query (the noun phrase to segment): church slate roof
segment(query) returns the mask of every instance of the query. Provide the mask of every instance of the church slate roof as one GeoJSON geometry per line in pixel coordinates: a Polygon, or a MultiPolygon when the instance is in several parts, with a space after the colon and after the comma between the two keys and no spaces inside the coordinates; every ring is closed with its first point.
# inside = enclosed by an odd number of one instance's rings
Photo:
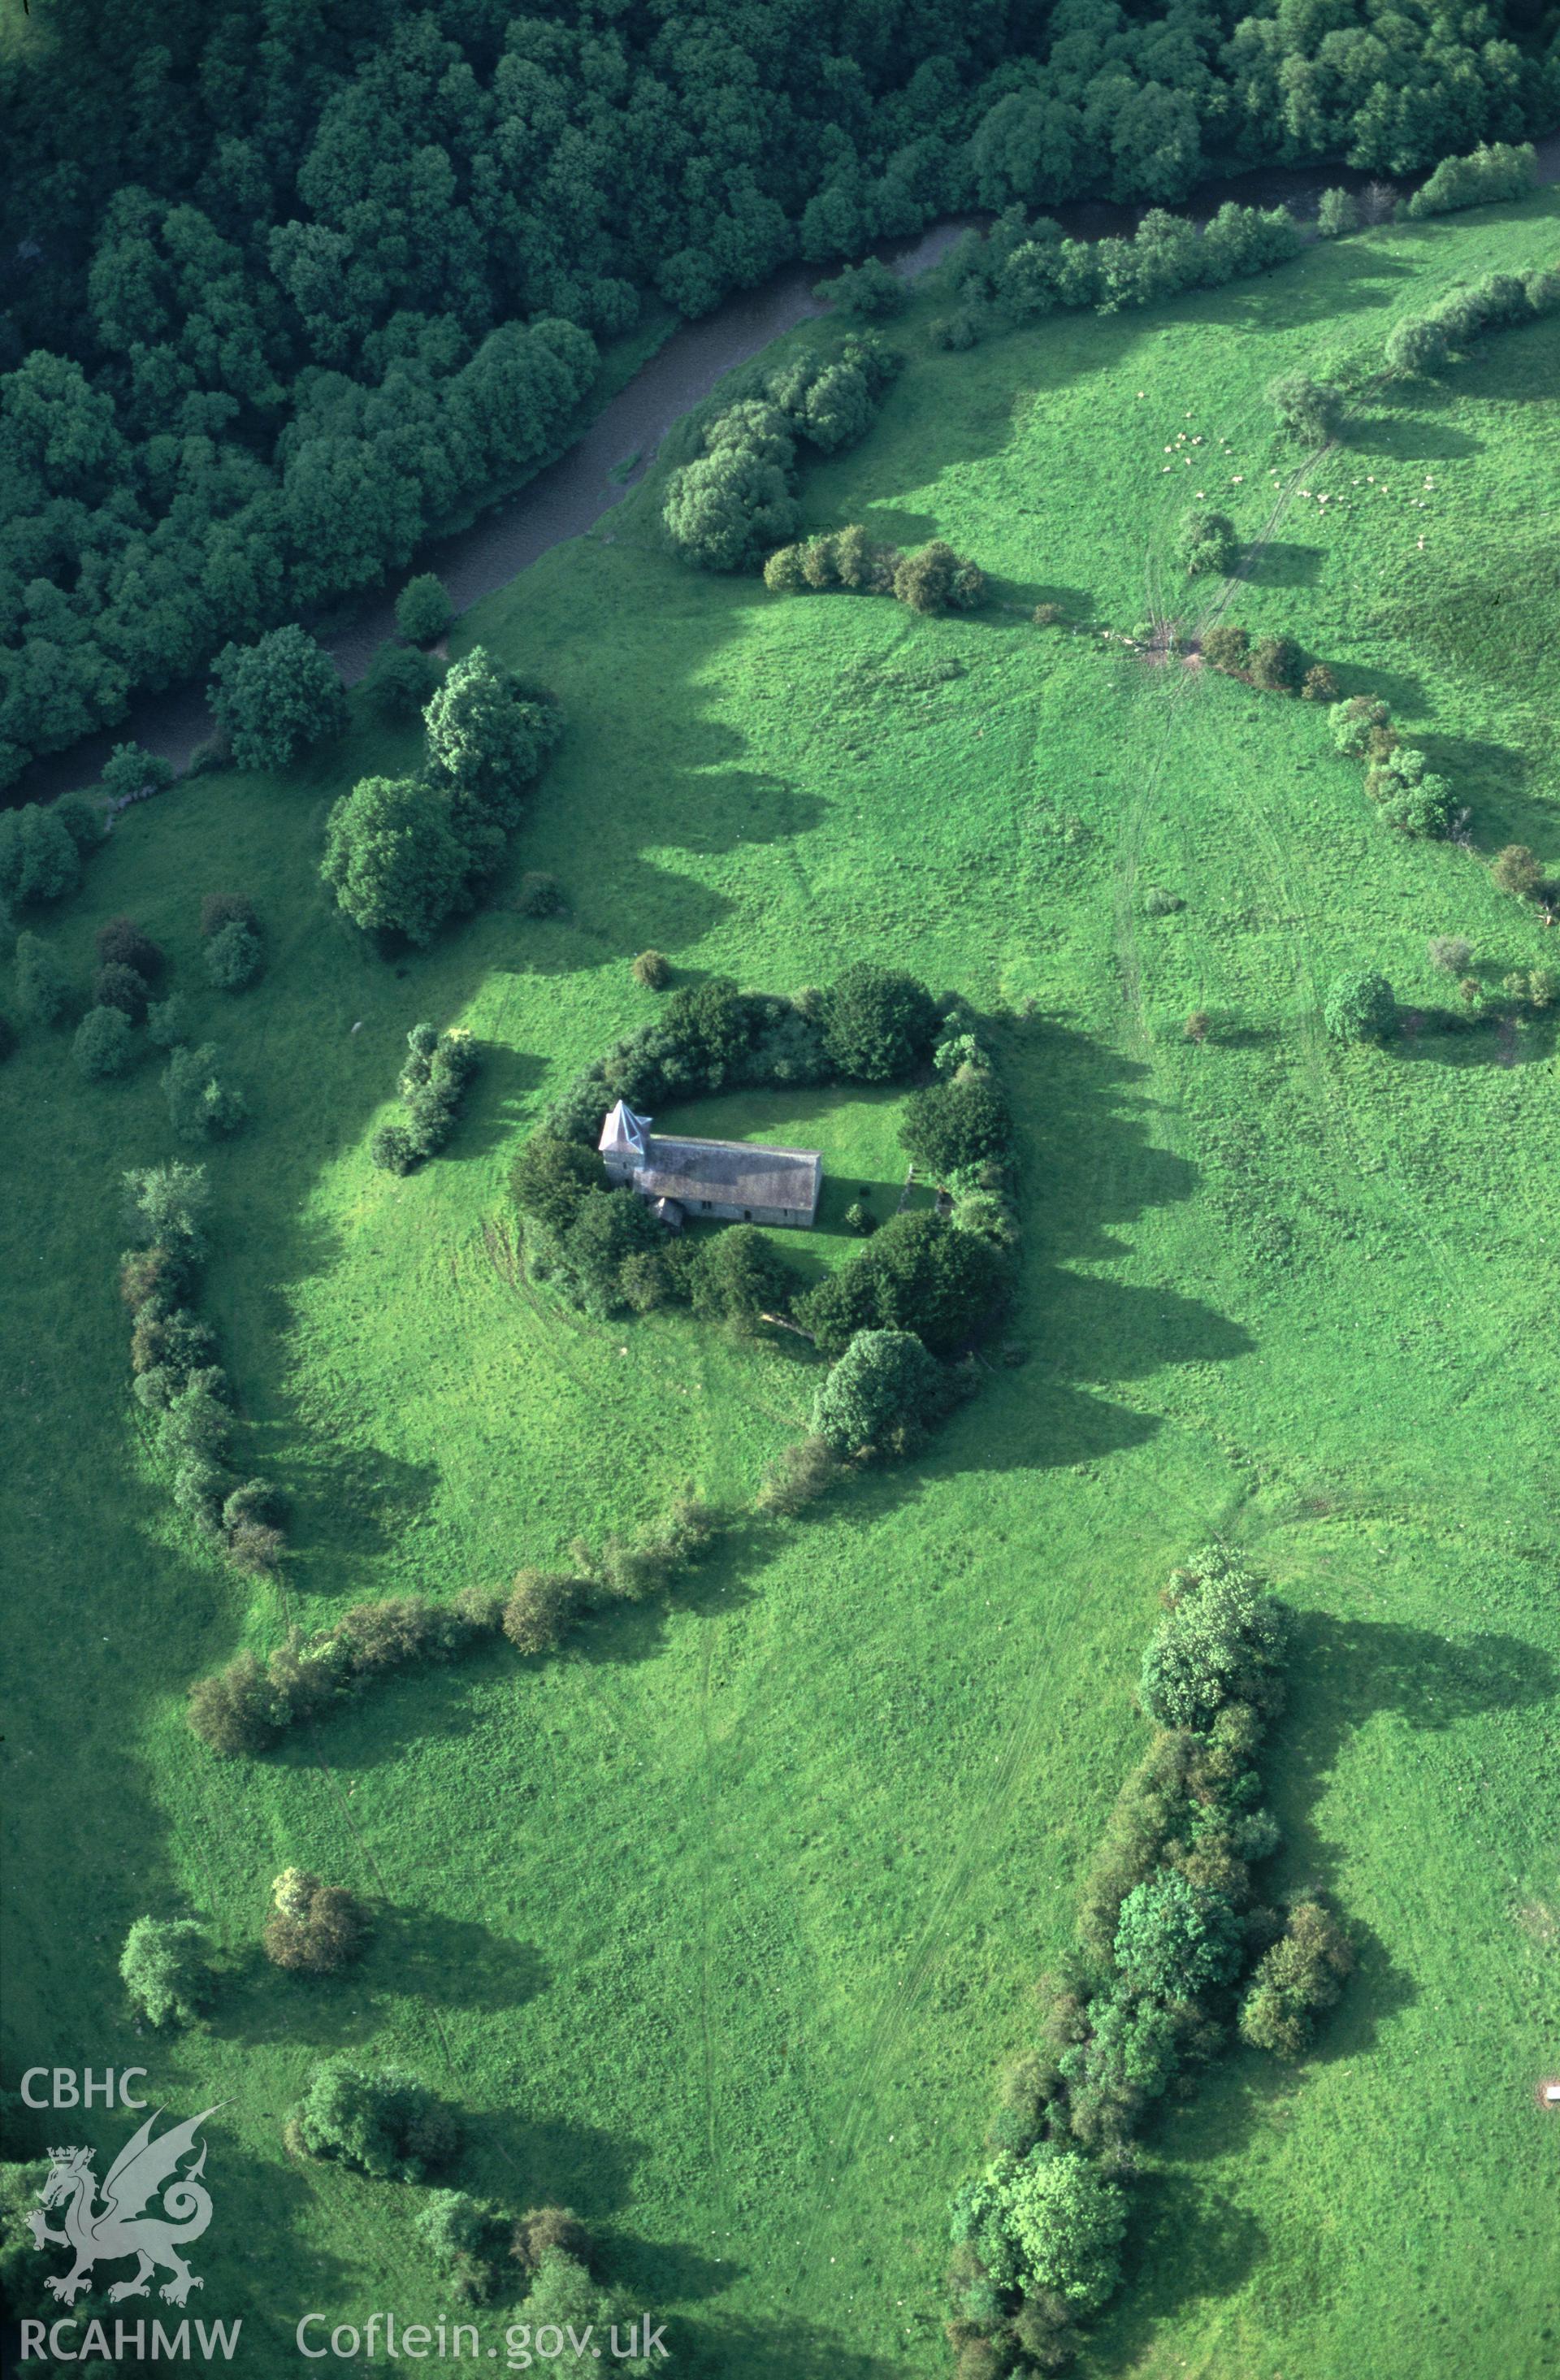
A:
{"type": "Polygon", "coordinates": [[[695,1213],[701,1200],[736,1208],[776,1208],[810,1215],[816,1209],[822,1162],[818,1152],[775,1147],[651,1135],[647,1138],[646,1164],[638,1171],[638,1184],[647,1196],[672,1197],[695,1213]]]}

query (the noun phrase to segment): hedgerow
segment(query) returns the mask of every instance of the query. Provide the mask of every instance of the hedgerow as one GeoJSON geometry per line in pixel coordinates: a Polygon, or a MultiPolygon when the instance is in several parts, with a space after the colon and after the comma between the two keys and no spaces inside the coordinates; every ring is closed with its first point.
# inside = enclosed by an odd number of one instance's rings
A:
{"type": "MultiPolygon", "coordinates": [[[[979,1096],[981,1161],[951,1168],[937,1210],[901,1213],[872,1237],[853,1262],[797,1305],[800,1332],[833,1361],[816,1395],[811,1433],[781,1452],[758,1488],[754,1510],[772,1521],[793,1518],[854,1468],[907,1455],[973,1386],[972,1370],[948,1362],[991,1319],[1011,1278],[1017,1234],[1003,1162],[1012,1132],[988,1055],[966,1011],[939,1008],[914,978],[863,965],[794,1002],[743,993],[719,980],[690,988],[604,1062],[646,1079],[715,1082],[759,1064],[830,1071],[830,1048],[869,1081],[931,1055],[937,1090],[955,1105],[979,1096]]],[[[506,1590],[471,1586],[445,1604],[410,1596],[357,1606],[321,1632],[294,1632],[264,1659],[249,1649],[189,1688],[188,1723],[219,1755],[258,1755],[373,1678],[405,1667],[444,1661],[502,1637],[526,1657],[545,1658],[593,1610],[660,1594],[710,1548],[721,1519],[690,1492],[656,1525],[633,1536],[571,1544],[568,1568],[523,1568],[506,1590]]],[[[609,1189],[593,1137],[606,1107],[600,1064],[588,1069],[517,1154],[511,1181],[529,1246],[570,1295],[601,1295],[641,1311],[673,1295],[706,1316],[742,1327],[780,1318],[796,1284],[784,1258],[763,1232],[736,1225],[701,1238],[670,1239],[632,1189],[609,1189]]],[[[155,1225],[147,1245],[125,1260],[126,1295],[137,1307],[138,1395],[157,1409],[177,1396],[186,1461],[175,1486],[204,1525],[217,1513],[236,1560],[249,1531],[267,1530],[270,1490],[257,1480],[220,1500],[228,1421],[210,1332],[178,1304],[190,1270],[176,1221],[186,1167],[148,1178],[155,1225]]],[[[913,1141],[925,1132],[924,1109],[907,1130],[913,1141]]]]}
{"type": "Polygon", "coordinates": [[[158,1452],[170,1472],[170,1500],[197,1534],[218,1545],[235,1567],[252,1573],[273,1571],[283,1550],[284,1500],[271,1482],[236,1477],[228,1461],[234,1425],[230,1382],[218,1361],[214,1334],[191,1305],[205,1252],[204,1216],[210,1194],[204,1168],[175,1162],[125,1172],[123,1181],[137,1244],[120,1258],[119,1281],[122,1299],[132,1314],[131,1365],[135,1402],[151,1420],[158,1452]]]}
{"type": "Polygon", "coordinates": [[[1337,2000],[1353,1959],[1348,1933],[1319,1895],[1305,1892],[1285,1912],[1259,1905],[1251,1871],[1278,1848],[1278,1829],[1263,1807],[1259,1755],[1266,1727],[1281,1706],[1292,1633],[1288,1613],[1227,1548],[1208,1548],[1171,1579],[1166,1615],[1144,1654],[1139,1695],[1156,1734],[1124,1787],[1081,1885],[1077,1958],[1066,1975],[1043,1985],[1039,2037],[1005,2068],[986,2140],[987,2159],[952,2200],[949,2335],[961,2373],[1056,2371],[1078,2350],[1077,2324],[1100,2312],[1119,2285],[1132,2171],[1131,2143],[1167,2092],[1187,2092],[1225,2039],[1232,2018],[1246,2042],[1292,2059],[1308,2049],[1316,2016],[1337,2000]]]}
{"type": "Polygon", "coordinates": [[[610,1538],[597,1550],[580,1539],[570,1548],[571,1569],[554,1573],[523,1569],[508,1589],[469,1586],[445,1603],[410,1595],[356,1605],[328,1628],[308,1633],[294,1629],[265,1660],[249,1649],[190,1687],[187,1717],[194,1732],[221,1756],[256,1755],[272,1747],[292,1725],[318,1718],[372,1681],[398,1670],[443,1663],[506,1639],[524,1654],[553,1652],[575,1618],[619,1601],[638,1601],[663,1589],[702,1556],[713,1538],[717,1517],[694,1496],[678,1500],[664,1521],[632,1538],[610,1538]]]}
{"type": "Polygon", "coordinates": [[[1533,144],[1481,143],[1469,154],[1444,158],[1418,190],[1398,210],[1406,219],[1416,220],[1485,204],[1515,200],[1528,195],[1537,184],[1537,159],[1533,144]]]}
{"type": "Polygon", "coordinates": [[[1466,351],[1481,331],[1521,326],[1560,307],[1560,267],[1550,265],[1493,275],[1457,290],[1423,315],[1406,317],[1394,325],[1383,355],[1388,375],[1398,378],[1434,375],[1457,353],[1466,351]]]}
{"type": "Polygon", "coordinates": [[[453,1132],[459,1107],[478,1062],[469,1031],[459,1026],[441,1030],[427,1021],[413,1026],[407,1036],[408,1056],[397,1087],[407,1115],[406,1123],[388,1123],[377,1128],[370,1140],[370,1156],[376,1167],[403,1175],[443,1147],[453,1132]]]}
{"type": "Polygon", "coordinates": [[[1150,206],[1132,237],[1082,240],[1066,238],[1055,219],[1043,215],[1028,221],[1022,206],[1010,206],[986,235],[968,232],[952,258],[952,278],[961,294],[961,307],[941,327],[941,345],[966,348],[989,333],[1036,321],[1055,310],[1093,307],[1102,313],[1158,302],[1193,288],[1213,287],[1288,261],[1300,252],[1302,235],[1284,206],[1264,211],[1227,201],[1200,233],[1189,218],[1150,206]]]}
{"type": "Polygon", "coordinates": [[[872,539],[863,527],[853,524],[837,532],[817,534],[803,542],[782,546],[768,556],[762,575],[771,591],[792,593],[842,589],[864,593],[888,595],[925,614],[972,610],[983,601],[987,587],[985,575],[973,561],[959,555],[945,540],[935,540],[910,553],[872,539]]]}
{"type": "Polygon", "coordinates": [[[1447,838],[1465,827],[1469,812],[1457,809],[1451,783],[1428,767],[1424,752],[1402,741],[1384,700],[1363,693],[1331,706],[1329,712],[1335,747],[1342,756],[1365,760],[1364,788],[1370,798],[1379,805],[1384,824],[1414,837],[1447,838]]]}

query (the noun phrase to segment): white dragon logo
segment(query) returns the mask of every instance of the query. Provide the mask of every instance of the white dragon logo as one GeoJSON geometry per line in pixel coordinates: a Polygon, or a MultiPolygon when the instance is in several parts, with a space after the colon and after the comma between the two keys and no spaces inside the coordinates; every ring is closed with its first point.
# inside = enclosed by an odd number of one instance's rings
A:
{"type": "Polygon", "coordinates": [[[65,2204],[64,2230],[50,2230],[43,2211],[30,2216],[35,2247],[69,2247],[77,2261],[69,2274],[47,2277],[45,2287],[67,2306],[90,2285],[93,2264],[136,2256],[139,2265],[135,2276],[108,2289],[110,2301],[148,2295],[153,2271],[164,2267],[173,2277],[159,2292],[164,2301],[183,2306],[190,2289],[204,2284],[191,2273],[179,2250],[203,2234],[212,2218],[212,2199],[201,2182],[207,2146],[200,2143],[199,2158],[185,2175],[178,2172],[180,2159],[195,2148],[199,2128],[217,2109],[213,2106],[154,2140],[153,2128],[162,2109],[156,2109],[120,2153],[101,2186],[103,2204],[96,2206],[100,2183],[91,2169],[93,2150],[79,2147],[50,2149],[51,2168],[39,2196],[43,2210],[65,2204]],[[162,2192],[162,2203],[152,2214],[145,2211],[162,2192]]]}

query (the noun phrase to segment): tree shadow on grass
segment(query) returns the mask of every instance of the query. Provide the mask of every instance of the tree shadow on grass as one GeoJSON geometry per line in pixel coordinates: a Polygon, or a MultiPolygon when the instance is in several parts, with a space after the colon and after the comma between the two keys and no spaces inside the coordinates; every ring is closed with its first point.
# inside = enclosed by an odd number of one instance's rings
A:
{"type": "Polygon", "coordinates": [[[504,1937],[484,1925],[434,1911],[374,1903],[372,1932],[367,1953],[357,1969],[364,1989],[394,1998],[410,1992],[432,2006],[479,2012],[496,2012],[521,2007],[546,1988],[551,1979],[544,1961],[530,1944],[504,1937]]]}
{"type": "MultiPolygon", "coordinates": [[[[1437,1065],[1457,1071],[1492,1067],[1506,1069],[1545,1062],[1553,1055],[1556,1040],[1556,1018],[1554,1011],[1527,1014],[1520,1030],[1511,1015],[1498,1014],[1470,1020],[1453,1012],[1407,1011],[1398,1035],[1387,1047],[1389,1058],[1397,1063],[1437,1065]]],[[[1480,972],[1487,978],[1500,971],[1487,966],[1480,972]]]]}
{"type": "Polygon", "coordinates": [[[800,2318],[768,2324],[720,2315],[707,2323],[679,2318],[667,2333],[669,2346],[674,2338],[679,2369],[718,2380],[730,2380],[739,2373],[744,2380],[900,2380],[903,2366],[897,2358],[846,2348],[833,2332],[800,2318]]]}
{"type": "Polygon", "coordinates": [[[1120,1232],[1152,1208],[1190,1199],[1199,1182],[1198,1169],[1151,1136],[1155,1107],[1142,1093],[1151,1070],[1054,1018],[985,1018],[976,1026],[993,1046],[1018,1119],[1020,1201],[1024,1230],[1015,1298],[998,1332],[1027,1358],[1020,1371],[987,1364],[975,1397],[953,1415],[916,1457],[893,1468],[863,1472],[819,1509],[863,1530],[949,1471],[1018,1472],[1086,1463],[1148,1440],[1158,1427],[1157,1415],[1115,1403],[1097,1391],[1117,1381],[1144,1381],[1170,1366],[1235,1360],[1255,1345],[1241,1326],[1182,1293],[1077,1269],[1119,1260],[1131,1252],[1120,1232]]]}
{"type": "Polygon", "coordinates": [[[1560,1674],[1552,1657],[1517,1637],[1486,1631],[1457,1638],[1397,1623],[1336,1618],[1320,1609],[1297,1612],[1295,1643],[1290,1661],[1291,1700],[1271,1740],[1276,1767],[1292,1808],[1278,1812],[1302,1867],[1330,1873],[1330,1856],[1309,1832],[1305,1815],[1324,1791],[1343,1746],[1357,1730],[1380,1718],[1419,1732],[1439,1733],[1486,1713],[1533,1707],[1560,1693],[1560,1674]]]}
{"type": "Polygon", "coordinates": [[[1323,550],[1291,541],[1271,540],[1242,559],[1235,573],[1237,586],[1312,587],[1319,583],[1324,554],[1323,550]]]}
{"type": "Polygon", "coordinates": [[[517,2214],[530,2207],[548,2204],[571,2206],[588,2224],[617,2213],[630,2202],[635,2168],[646,2153],[645,2144],[619,2131],[552,2119],[528,2119],[525,2112],[533,2088],[528,2074],[516,2060],[506,2071],[503,2087],[513,2093],[513,2105],[463,2113],[464,2137],[459,2184],[517,2214]]]}
{"type": "Polygon", "coordinates": [[[1471,832],[1478,849],[1489,856],[1511,843],[1525,843],[1543,856],[1551,844],[1560,849],[1560,816],[1552,801],[1530,795],[1531,759],[1522,749],[1475,737],[1417,732],[1413,739],[1424,748],[1430,767],[1449,780],[1459,806],[1465,804],[1472,810],[1471,832]]]}
{"type": "Polygon", "coordinates": [[[1159,2325],[1201,2301],[1215,2301],[1236,2291],[1261,2260],[1268,2237],[1252,2216],[1199,2177],[1191,2179],[1182,2171],[1150,2168],[1132,2186],[1131,2221],[1119,2293],[1109,2313],[1088,2338],[1078,2368],[1082,2373],[1115,2374],[1132,2371],[1151,2347],[1159,2325]]]}
{"type": "MultiPolygon", "coordinates": [[[[1328,662],[1337,684],[1339,699],[1349,699],[1362,694],[1376,697],[1386,703],[1394,718],[1399,720],[1422,715],[1431,699],[1422,679],[1409,671],[1371,664],[1362,666],[1328,656],[1328,662]]],[[[1411,740],[1419,742],[1426,740],[1417,728],[1410,731],[1411,740]]],[[[1353,768],[1358,764],[1347,760],[1344,765],[1353,768]]]]}
{"type": "Polygon", "coordinates": [[[544,1059],[489,1039],[476,1043],[479,1062],[448,1143],[429,1163],[472,1160],[513,1141],[518,1125],[534,1106],[534,1096],[547,1080],[548,1071],[544,1059]]]}
{"type": "MultiPolygon", "coordinates": [[[[243,2348],[236,2368],[256,2371],[289,2371],[299,2358],[294,2328],[304,2311],[345,2306],[357,2292],[362,2277],[352,2263],[323,2246],[317,2192],[320,2168],[282,2154],[266,2158],[241,2153],[231,2137],[212,2141],[211,2180],[221,2215],[195,2252],[204,2285],[183,2313],[216,2321],[243,2316],[243,2348]]],[[[170,2332],[177,2319],[153,2297],[150,2306],[134,2301],[116,2310],[132,2320],[160,2314],[170,2332]]],[[[278,2136],[288,2109],[280,2104],[263,2113],[278,2136]]]]}
{"type": "Polygon", "coordinates": [[[322,1755],[332,1769],[354,1775],[397,1762],[413,1744],[450,1742],[473,1734],[492,1722],[475,1699],[480,1690],[529,1665],[501,1637],[452,1658],[393,1670],[367,1679],[326,1706],[316,1722],[291,1726],[265,1759],[301,1769],[318,1769],[322,1755]]]}
{"type": "MultiPolygon", "coordinates": [[[[1437,400],[1416,394],[1415,403],[1390,413],[1351,419],[1348,428],[1348,451],[1365,459],[1407,465],[1464,458],[1482,452],[1486,443],[1449,421],[1435,419],[1437,400]]],[[[1438,400],[1444,405],[1451,401],[1447,395],[1438,400]]]]}
{"type": "MultiPolygon", "coordinates": [[[[1485,1713],[1534,1708],[1560,1693],[1560,1673],[1551,1657],[1520,1639],[1489,1631],[1457,1640],[1399,1623],[1345,1619],[1315,1609],[1296,1611],[1288,1706],[1269,1737],[1265,1765],[1271,1805],[1285,1836],[1276,1873],[1260,1879],[1259,1890],[1289,1894],[1335,1889],[1344,1852],[1321,1834],[1312,1817],[1344,1748],[1361,1729],[1382,1724],[1437,1734],[1485,1713]]],[[[1169,2107],[1150,2145],[1176,2164],[1147,2178],[1136,2192],[1127,2271],[1121,2296],[1092,2338],[1085,2367],[1103,2374],[1135,2371],[1152,2348],[1158,2326],[1202,2299],[1224,2298],[1241,2284],[1266,2244],[1259,2225],[1215,2195],[1203,2177],[1222,2158],[1240,2152],[1251,2121],[1303,2082],[1304,2071],[1244,2050],[1208,2077],[1191,2104],[1169,2107]]],[[[1414,2001],[1417,1986],[1370,1929],[1350,1918],[1359,1960],[1336,2010],[1324,2013],[1308,2063],[1329,2062],[1369,2051],[1383,2022],[1414,2001]]]]}
{"type": "MultiPolygon", "coordinates": [[[[675,1614],[732,1613],[756,1598],[751,1574],[772,1548],[772,1524],[743,1515],[719,1535],[707,1554],[664,1592],[633,1602],[600,1594],[582,1609],[555,1654],[523,1657],[500,1635],[450,1659],[388,1671],[339,1696],[320,1717],[320,1745],[316,1746],[307,1727],[292,1727],[265,1758],[282,1765],[312,1769],[323,1747],[333,1767],[357,1774],[396,1763],[413,1743],[447,1742],[514,1721],[507,1705],[502,1714],[478,1700],[482,1689],[504,1684],[523,1694],[526,1674],[558,1659],[596,1667],[636,1664],[656,1658],[664,1646],[669,1620],[675,1614]]],[[[498,1941],[490,1957],[478,1947],[477,1967],[505,1993],[525,1977],[510,1945],[498,1941]]],[[[441,1995],[448,2006],[513,2005],[510,1996],[486,2002],[468,2001],[454,1988],[441,1995]]],[[[461,1925],[439,1919],[436,1928],[441,1959],[461,1925]]]]}
{"type": "Polygon", "coordinates": [[[1175,314],[1237,328],[1252,326],[1272,331],[1359,311],[1383,310],[1397,304],[1397,285],[1412,277],[1413,268],[1372,247],[1340,244],[1331,249],[1325,273],[1307,273],[1303,257],[1258,274],[1243,276],[1212,292],[1195,293],[1147,310],[1149,320],[1175,314]]]}
{"type": "Polygon", "coordinates": [[[290,2041],[304,2045],[320,2058],[367,2046],[382,2028],[382,2010],[372,2005],[361,1964],[333,1977],[285,1973],[272,1965],[258,1943],[250,1945],[243,1960],[225,1973],[210,2027],[216,2035],[252,2046],[290,2041]]]}
{"type": "Polygon", "coordinates": [[[307,1593],[320,1571],[321,1589],[337,1589],[394,1545],[430,1503],[439,1484],[439,1469],[433,1463],[410,1463],[378,1449],[328,1444],[296,1424],[279,1426],[264,1449],[268,1466],[286,1483],[290,1491],[289,1581],[307,1593]]]}
{"type": "Polygon", "coordinates": [[[1049,581],[1013,582],[1003,579],[990,580],[993,604],[1006,600],[1016,602],[1026,615],[1044,603],[1058,606],[1064,618],[1056,625],[1091,624],[1096,619],[1096,597],[1092,589],[1049,581]]]}

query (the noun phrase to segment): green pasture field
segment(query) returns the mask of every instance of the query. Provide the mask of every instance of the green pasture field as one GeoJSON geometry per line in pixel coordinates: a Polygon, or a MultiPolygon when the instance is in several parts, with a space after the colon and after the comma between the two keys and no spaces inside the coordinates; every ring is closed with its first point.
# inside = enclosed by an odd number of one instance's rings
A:
{"type": "MultiPolygon", "coordinates": [[[[9,2019],[7,2064],[148,2065],[156,2097],[213,2117],[200,2315],[244,2314],[246,2370],[293,2373],[297,2316],[452,2313],[411,2228],[419,2193],[287,2159],[280,2128],[313,2058],[340,2046],[415,2065],[467,2113],[466,2185],[511,2205],[562,2198],[602,2228],[616,2279],[668,2326],[673,2374],[875,2380],[940,2373],[946,2198],[978,2154],[996,2064],[1028,2036],[1034,1976],[1069,1941],[1076,1873],[1143,1737],[1131,1688],[1167,1572],[1215,1532],[1235,1540],[1301,1615],[1295,1693],[1273,1747],[1278,1889],[1320,1881],[1360,1928],[1360,1969],[1307,2065],[1233,2053],[1151,2136],[1123,2289],[1085,2369],[1229,2380],[1507,2380],[1560,2367],[1554,2228],[1559,2121],[1535,2107],[1538,2078],[1559,2068],[1554,1449],[1560,1444],[1560,1102],[1552,1025],[1339,1052],[1318,1020],[1335,970],[1379,964],[1406,1004],[1437,998],[1425,937],[1466,933],[1485,982],[1553,957],[1535,911],[1495,891],[1481,859],[1514,839],[1558,864],[1560,320],[1498,335],[1440,382],[1367,391],[1346,445],[1298,463],[1260,394],[1280,368],[1369,372],[1392,322],[1463,278],[1554,257],[1557,200],[1349,239],[1265,277],[1140,315],[1061,318],[957,356],[928,346],[935,288],[892,333],[912,358],[865,444],[806,479],[808,522],[950,538],[997,577],[983,613],[932,622],[865,597],[784,598],[681,569],[657,543],[660,472],[459,627],[560,692],[570,727],[491,903],[425,953],[384,958],[334,916],[316,875],[326,808],[354,777],[410,763],[415,740],[368,724],[292,777],[207,776],[124,818],[54,933],[84,984],[96,927],[127,909],[157,937],[253,1103],[248,1128],[211,1150],[213,1256],[203,1295],[241,1401],[246,1464],[283,1477],[296,1500],[285,1589],[250,1591],[180,1534],[128,1395],[117,1174],[174,1153],[151,1056],[122,1085],[81,1084],[63,1034],[30,1030],[6,1071],[9,2019]],[[588,1322],[526,1281],[504,1185],[515,1143],[574,1068],[655,1012],[628,960],[651,944],[680,969],[792,990],[864,956],[905,965],[982,1009],[1021,1119],[1026,1269],[1010,1335],[1028,1360],[994,1369],[925,1455],[786,1527],[743,1522],[668,1605],[595,1621],[551,1663],[503,1652],[386,1685],[259,1763],[214,1761],[184,1727],[191,1678],[369,1595],[451,1592],[662,1514],[682,1487],[736,1506],[805,1418],[816,1375],[799,1342],[744,1343],[682,1318],[588,1322]],[[1154,606],[1198,613],[1168,558],[1178,512],[1201,491],[1263,545],[1226,616],[1295,634],[1353,690],[1379,690],[1470,805],[1477,855],[1384,831],[1316,710],[1109,642],[1154,606]],[[130,2025],[115,1969],[128,1922],[144,1912],[206,1918],[232,1967],[208,2030],[158,2038],[130,2025]],[[466,1024],[484,1062],[449,1152],[404,1181],[369,1166],[409,1026],[466,1024]],[[281,1976],[257,1952],[272,1877],[295,1863],[375,1897],[381,1913],[366,1963],[329,1984],[281,1976]],[[203,892],[248,891],[268,928],[268,977],[236,999],[203,990],[196,921],[203,892]],[[523,868],[562,879],[569,915],[536,924],[514,905],[523,868]]],[[[809,1266],[840,1258],[840,1185],[898,1197],[894,1096],[715,1101],[667,1120],[821,1145],[832,1184],[809,1266]]],[[[97,2112],[69,2120],[109,2151],[123,2125],[97,2112]]]]}

